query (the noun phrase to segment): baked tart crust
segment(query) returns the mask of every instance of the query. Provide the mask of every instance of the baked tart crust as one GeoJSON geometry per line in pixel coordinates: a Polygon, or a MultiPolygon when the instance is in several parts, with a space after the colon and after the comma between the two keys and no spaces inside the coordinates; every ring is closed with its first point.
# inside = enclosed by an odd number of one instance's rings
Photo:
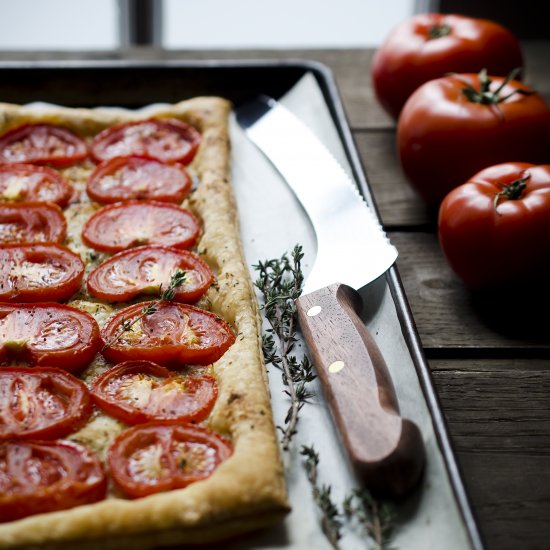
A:
{"type": "MultiPolygon", "coordinates": [[[[211,368],[219,383],[218,400],[205,425],[232,440],[233,453],[209,478],[186,487],[133,500],[122,498],[111,489],[106,500],[62,511],[36,515],[8,523],[0,523],[0,547],[35,546],[42,548],[146,548],[162,545],[211,542],[271,524],[282,519],[289,510],[282,465],[272,416],[268,386],[261,348],[261,326],[253,286],[243,253],[239,230],[237,208],[230,180],[230,149],[228,123],[231,104],[222,98],[200,97],[167,106],[161,106],[133,112],[120,109],[72,109],[60,107],[39,108],[0,103],[0,134],[21,124],[44,122],[65,126],[83,138],[90,139],[101,130],[118,123],[149,118],[173,117],[194,125],[203,136],[197,155],[189,166],[198,181],[197,188],[184,204],[202,221],[203,231],[196,250],[215,272],[216,282],[206,294],[210,310],[224,318],[235,330],[236,342],[211,368]]],[[[88,249],[80,242],[80,230],[84,221],[99,206],[86,201],[82,185],[94,166],[88,161],[81,166],[62,169],[62,173],[81,193],[82,202],[69,206],[65,211],[69,227],[67,245],[81,254],[82,259],[92,267],[88,249]]],[[[123,429],[124,425],[98,412],[87,426],[69,438],[92,448],[103,461],[108,443],[123,429]]],[[[92,312],[101,326],[116,307],[104,305],[84,294],[70,304],[92,312]]],[[[80,376],[87,382],[108,366],[100,357],[80,376]]]]}

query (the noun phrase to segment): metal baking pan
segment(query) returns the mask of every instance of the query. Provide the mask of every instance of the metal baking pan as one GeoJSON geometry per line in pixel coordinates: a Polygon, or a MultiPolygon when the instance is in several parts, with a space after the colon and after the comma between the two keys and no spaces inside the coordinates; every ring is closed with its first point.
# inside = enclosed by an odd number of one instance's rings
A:
{"type": "MultiPolygon", "coordinates": [[[[376,211],[376,205],[363,171],[334,80],[329,70],[319,63],[306,61],[206,61],[194,62],[160,61],[125,61],[0,62],[0,101],[21,104],[39,101],[74,107],[114,106],[135,109],[155,103],[172,103],[200,95],[215,95],[225,97],[238,106],[262,93],[282,100],[307,77],[312,81],[322,103],[347,166],[369,205],[376,211]]],[[[373,334],[388,333],[396,335],[402,343],[401,371],[387,362],[399,394],[400,378],[413,378],[417,393],[400,384],[408,395],[410,417],[421,424],[425,438],[432,441],[428,451],[428,471],[436,461],[439,465],[408,500],[398,504],[399,519],[395,544],[399,548],[465,548],[482,549],[482,543],[466,494],[431,377],[398,272],[394,265],[383,279],[374,283],[374,289],[366,299],[366,321],[373,334]],[[390,316],[379,315],[377,310],[384,301],[389,302],[390,316]],[[422,509],[422,501],[429,501],[428,511],[422,509]],[[424,420],[414,417],[425,409],[424,420]],[[438,516],[430,516],[437,509],[438,516]]],[[[247,536],[236,543],[237,547],[255,548],[282,547],[322,547],[323,537],[318,532],[303,536],[305,521],[315,521],[314,513],[288,521],[286,526],[263,534],[247,536]]],[[[297,489],[296,474],[289,473],[289,486],[291,502],[298,515],[306,502],[293,502],[305,491],[297,489]]],[[[242,163],[243,148],[237,142],[234,152],[240,172],[247,169],[242,163]]],[[[245,219],[243,225],[243,241],[246,252],[248,243],[255,240],[245,233],[253,222],[245,219]]],[[[281,405],[277,405],[279,389],[271,385],[276,418],[281,405]]],[[[249,197],[242,204],[237,188],[237,200],[242,218],[244,209],[250,210],[249,197]]],[[[305,420],[305,430],[319,423],[314,417],[305,420]]],[[[386,343],[382,337],[381,347],[400,348],[394,342],[386,343]]],[[[290,467],[299,467],[299,458],[291,457],[290,467]]],[[[343,540],[342,546],[356,547],[356,543],[343,540]]],[[[337,440],[337,436],[325,446],[328,450],[337,440]]],[[[251,265],[258,259],[247,255],[247,259],[251,265]]],[[[336,453],[335,462],[346,460],[336,453]]],[[[270,372],[270,384],[275,379],[270,372]]],[[[326,426],[319,431],[326,434],[326,426]]]]}

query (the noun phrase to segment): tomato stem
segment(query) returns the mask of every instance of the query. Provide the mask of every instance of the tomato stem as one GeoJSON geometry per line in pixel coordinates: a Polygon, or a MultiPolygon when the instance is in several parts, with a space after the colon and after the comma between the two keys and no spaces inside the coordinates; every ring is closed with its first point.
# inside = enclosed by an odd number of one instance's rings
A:
{"type": "Polygon", "coordinates": [[[443,37],[449,35],[451,32],[451,27],[446,24],[436,24],[429,28],[428,35],[430,39],[435,39],[443,37]]]}
{"type": "Polygon", "coordinates": [[[490,87],[493,81],[488,75],[486,69],[482,69],[479,74],[480,87],[479,91],[470,83],[462,79],[457,74],[453,75],[466,85],[462,90],[462,92],[470,102],[486,105],[497,105],[505,101],[516,94],[525,95],[531,95],[535,93],[534,91],[521,89],[517,89],[504,96],[500,95],[505,86],[511,81],[517,79],[522,69],[518,67],[511,71],[496,89],[491,91],[490,87]]]}
{"type": "Polygon", "coordinates": [[[493,202],[495,211],[501,198],[508,200],[516,200],[521,198],[522,194],[526,187],[526,182],[529,180],[530,176],[529,172],[524,171],[522,177],[514,181],[507,185],[503,185],[501,191],[495,195],[493,202]]]}

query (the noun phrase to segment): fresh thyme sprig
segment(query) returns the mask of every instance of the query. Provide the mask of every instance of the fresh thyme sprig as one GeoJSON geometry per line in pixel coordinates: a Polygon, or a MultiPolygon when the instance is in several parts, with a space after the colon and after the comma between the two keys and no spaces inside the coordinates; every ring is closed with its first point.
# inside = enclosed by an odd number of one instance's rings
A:
{"type": "Polygon", "coordinates": [[[172,301],[174,298],[178,288],[185,282],[187,272],[177,269],[172,276],[166,289],[162,292],[162,284],[160,287],[161,294],[159,299],[148,303],[147,305],[142,308],[140,315],[131,320],[122,319],[120,325],[120,329],[110,341],[106,343],[101,350],[101,353],[117,342],[124,334],[126,332],[132,331],[134,325],[146,316],[151,315],[157,311],[160,304],[165,301],[172,301]]]}
{"type": "Polygon", "coordinates": [[[331,487],[327,485],[319,486],[318,481],[318,472],[319,456],[314,447],[302,446],[301,455],[305,457],[304,465],[307,477],[312,488],[313,497],[321,514],[321,529],[334,549],[339,549],[339,541],[342,536],[341,530],[342,528],[342,515],[332,500],[331,493],[331,487]]]}
{"type": "MultiPolygon", "coordinates": [[[[286,388],[285,393],[289,396],[291,403],[285,418],[285,428],[279,427],[283,433],[282,444],[283,450],[288,451],[293,437],[297,432],[297,424],[300,410],[313,394],[308,388],[308,383],[315,379],[312,365],[306,355],[300,362],[291,353],[296,342],[297,315],[294,300],[300,296],[303,283],[303,275],[301,271],[302,247],[296,244],[289,259],[287,253],[279,259],[260,262],[254,267],[259,273],[259,277],[255,284],[262,294],[264,301],[263,310],[270,325],[262,339],[263,351],[266,362],[274,365],[282,371],[282,378],[286,388]]],[[[303,445],[300,454],[306,458],[303,463],[312,491],[313,497],[321,515],[321,529],[334,549],[338,549],[344,526],[355,519],[373,544],[372,550],[391,550],[389,546],[394,524],[393,506],[379,503],[366,491],[356,489],[343,501],[342,510],[333,502],[330,485],[318,485],[318,475],[319,455],[313,447],[303,445]]]]}
{"type": "Polygon", "coordinates": [[[391,543],[396,517],[395,506],[389,502],[378,502],[367,489],[355,489],[343,500],[342,512],[332,499],[330,485],[319,486],[318,477],[319,454],[315,451],[314,447],[302,446],[301,455],[305,457],[304,465],[307,477],[310,483],[314,500],[321,514],[321,527],[332,547],[338,550],[345,519],[349,525],[355,519],[362,531],[362,535],[368,537],[372,545],[368,550],[392,550],[391,543]]]}
{"type": "Polygon", "coordinates": [[[389,502],[380,502],[375,499],[367,489],[356,489],[344,500],[343,507],[346,518],[350,521],[355,518],[364,532],[372,541],[374,545],[370,550],[392,550],[391,543],[396,516],[396,512],[393,504],[389,502]]]}
{"type": "Polygon", "coordinates": [[[292,353],[296,340],[297,315],[294,300],[301,295],[303,280],[301,264],[303,253],[301,245],[295,245],[290,258],[285,253],[281,258],[258,263],[254,268],[259,272],[259,277],[255,284],[263,295],[265,316],[271,327],[263,337],[263,349],[266,362],[272,364],[282,371],[282,380],[286,387],[285,393],[289,396],[291,403],[284,421],[284,427],[279,427],[283,435],[281,444],[284,451],[289,450],[291,440],[295,434],[300,411],[306,401],[314,395],[307,388],[308,383],[315,379],[312,364],[305,355],[300,362],[292,353]]]}

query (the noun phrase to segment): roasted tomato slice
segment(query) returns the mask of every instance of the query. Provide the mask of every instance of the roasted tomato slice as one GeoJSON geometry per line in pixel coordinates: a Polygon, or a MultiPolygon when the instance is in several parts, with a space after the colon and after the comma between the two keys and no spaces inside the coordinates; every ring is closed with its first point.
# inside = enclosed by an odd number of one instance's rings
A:
{"type": "Polygon", "coordinates": [[[158,305],[149,301],[132,305],[118,312],[109,319],[101,332],[102,338],[106,346],[103,353],[108,360],[117,363],[128,360],[149,360],[165,365],[199,364],[206,365],[218,360],[235,341],[235,336],[230,326],[222,319],[213,313],[188,305],[161,301],[158,305]],[[151,304],[155,309],[154,313],[148,315],[143,313],[151,304]]]}
{"type": "Polygon", "coordinates": [[[180,162],[186,165],[192,160],[196,153],[201,140],[200,134],[194,127],[175,119],[150,119],[146,120],[119,124],[106,129],[98,134],[94,139],[91,148],[93,157],[97,161],[102,161],[117,157],[134,155],[150,157],[165,162],[180,162]]]}
{"type": "Polygon", "coordinates": [[[165,202],[179,203],[191,192],[192,180],[184,166],[178,163],[169,164],[144,157],[132,156],[128,157],[116,157],[100,164],[91,176],[87,184],[87,193],[95,201],[104,204],[130,200],[154,200],[165,202]]]}
{"type": "Polygon", "coordinates": [[[111,253],[118,252],[131,247],[147,244],[154,244],[184,248],[191,248],[195,243],[200,232],[200,225],[198,221],[189,211],[175,205],[152,201],[130,201],[125,203],[118,203],[104,207],[91,216],[85,224],[82,233],[82,239],[86,245],[97,250],[111,253]]]}
{"type": "Polygon", "coordinates": [[[89,391],[85,384],[67,372],[54,368],[17,368],[1,367],[0,372],[0,440],[13,439],[51,439],[62,438],[80,428],[90,416],[92,409],[89,391]]]}
{"type": "Polygon", "coordinates": [[[56,171],[51,168],[26,164],[0,164],[0,201],[21,202],[38,201],[55,203],[62,207],[66,206],[73,193],[73,189],[65,179],[56,171]]]}
{"type": "Polygon", "coordinates": [[[67,226],[64,215],[59,207],[54,204],[35,202],[27,202],[15,204],[0,203],[0,245],[7,244],[14,244],[48,242],[62,243],[65,239],[67,226]]]}
{"type": "Polygon", "coordinates": [[[108,414],[128,424],[144,423],[153,420],[200,421],[207,417],[214,405],[217,395],[217,382],[212,376],[204,375],[178,374],[150,361],[126,361],[107,371],[94,381],[91,391],[96,404],[108,414]]]}
{"type": "Polygon", "coordinates": [[[151,423],[135,426],[121,433],[115,440],[109,450],[108,459],[112,477],[117,487],[130,497],[137,498],[164,491],[185,487],[190,484],[207,478],[214,472],[218,465],[231,456],[232,450],[228,442],[220,436],[204,429],[188,425],[162,422],[151,423]]]}
{"type": "Polygon", "coordinates": [[[51,124],[27,124],[11,129],[0,137],[0,163],[23,163],[48,164],[57,167],[65,166],[83,161],[88,155],[86,143],[69,129],[51,124]]]}
{"type": "Polygon", "coordinates": [[[0,304],[0,361],[5,362],[15,360],[33,365],[42,365],[58,367],[71,372],[82,370],[93,358],[100,347],[99,328],[95,320],[90,314],[68,306],[50,303],[26,305],[20,304],[0,304]]]}
{"type": "Polygon", "coordinates": [[[62,301],[67,299],[79,289],[84,273],[84,265],[79,256],[63,246],[55,244],[34,244],[30,245],[0,245],[0,301],[34,302],[55,301],[62,301]]]}
{"type": "Polygon", "coordinates": [[[68,441],[7,441],[0,444],[0,522],[11,521],[36,514],[68,509],[77,506],[102,500],[106,496],[107,480],[98,459],[84,447],[68,441]]]}
{"type": "Polygon", "coordinates": [[[140,294],[156,294],[167,287],[173,274],[178,270],[185,272],[185,278],[183,284],[178,287],[174,299],[179,302],[195,302],[206,292],[213,280],[213,274],[208,265],[195,254],[191,252],[174,248],[155,246],[144,246],[118,253],[104,262],[90,273],[87,282],[87,286],[91,295],[102,300],[113,301],[128,301],[140,294]]]}

